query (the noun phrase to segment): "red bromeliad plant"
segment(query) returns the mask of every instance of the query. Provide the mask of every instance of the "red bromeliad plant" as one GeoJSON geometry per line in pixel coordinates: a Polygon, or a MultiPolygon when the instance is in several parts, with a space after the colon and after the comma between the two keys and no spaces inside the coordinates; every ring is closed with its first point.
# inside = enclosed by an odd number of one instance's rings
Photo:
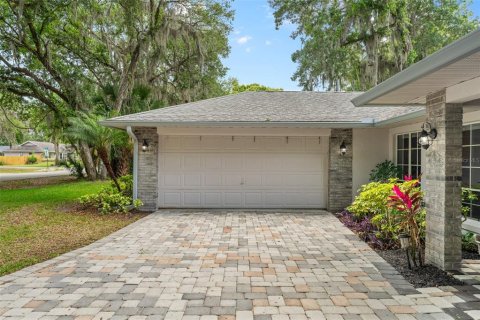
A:
{"type": "Polygon", "coordinates": [[[414,265],[417,266],[416,258],[416,254],[418,251],[418,261],[421,266],[423,265],[422,244],[422,240],[421,236],[422,228],[419,224],[420,217],[423,211],[422,204],[422,192],[418,190],[416,181],[412,181],[412,183],[408,183],[403,192],[397,184],[393,186],[394,195],[389,196],[388,202],[388,206],[394,209],[397,214],[397,223],[402,231],[410,235],[411,241],[411,248],[414,265]]]}

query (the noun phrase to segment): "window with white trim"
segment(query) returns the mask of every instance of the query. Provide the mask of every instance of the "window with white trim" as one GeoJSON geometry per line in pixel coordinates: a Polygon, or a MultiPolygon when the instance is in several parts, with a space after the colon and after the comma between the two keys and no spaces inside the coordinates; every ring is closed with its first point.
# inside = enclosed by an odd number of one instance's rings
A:
{"type": "Polygon", "coordinates": [[[470,218],[480,220],[480,123],[476,123],[463,126],[462,149],[462,187],[472,190],[477,196],[479,200],[466,203],[464,201],[463,205],[470,206],[470,218]]]}
{"type": "Polygon", "coordinates": [[[421,147],[418,143],[418,138],[421,132],[411,132],[413,133],[397,134],[396,137],[396,155],[395,153],[396,164],[402,168],[402,176],[408,175],[414,178],[418,178],[421,173],[421,147]]]}

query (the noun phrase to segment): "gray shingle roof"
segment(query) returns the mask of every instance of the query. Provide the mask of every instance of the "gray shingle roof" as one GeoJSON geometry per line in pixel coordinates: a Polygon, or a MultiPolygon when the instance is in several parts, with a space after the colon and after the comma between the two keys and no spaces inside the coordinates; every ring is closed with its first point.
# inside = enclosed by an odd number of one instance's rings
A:
{"type": "MultiPolygon", "coordinates": [[[[44,152],[45,147],[46,148],[50,151],[48,152],[53,152],[55,151],[55,147],[54,143],[49,142],[35,141],[27,141],[19,145],[13,146],[8,150],[4,150],[4,152],[8,153],[23,152],[44,152]]],[[[59,148],[60,152],[65,152],[67,148],[68,147],[64,144],[59,144],[59,148]]]]}
{"type": "Polygon", "coordinates": [[[248,92],[209,99],[128,115],[117,117],[101,122],[106,125],[119,126],[119,124],[143,123],[147,124],[162,123],[170,123],[213,122],[218,123],[227,122],[361,122],[367,119],[373,119],[377,122],[387,120],[414,112],[421,111],[424,107],[379,107],[357,108],[351,103],[351,99],[361,94],[360,92],[307,92],[303,91],[293,92],[284,91],[282,92],[248,92]]]}

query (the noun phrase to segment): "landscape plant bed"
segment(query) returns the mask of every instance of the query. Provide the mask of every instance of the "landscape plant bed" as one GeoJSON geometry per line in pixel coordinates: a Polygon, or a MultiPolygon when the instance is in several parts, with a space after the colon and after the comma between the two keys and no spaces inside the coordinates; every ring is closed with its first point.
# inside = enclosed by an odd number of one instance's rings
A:
{"type": "Polygon", "coordinates": [[[452,276],[451,274],[441,270],[434,266],[428,265],[411,269],[408,268],[405,251],[401,249],[397,249],[393,250],[375,250],[380,256],[397,270],[406,280],[416,288],[430,287],[447,286],[463,285],[463,282],[460,281],[452,276]]]}
{"type": "Polygon", "coordinates": [[[462,257],[463,259],[474,260],[480,260],[480,254],[476,252],[462,251],[462,257]]]}
{"type": "Polygon", "coordinates": [[[392,242],[385,242],[385,240],[378,239],[375,235],[376,230],[366,219],[355,221],[349,212],[345,211],[336,215],[342,223],[356,234],[360,239],[364,241],[373,249],[385,260],[397,270],[406,280],[416,288],[445,286],[454,285],[463,285],[463,283],[448,273],[441,270],[434,266],[430,265],[409,269],[405,251],[399,248],[392,242]]]}

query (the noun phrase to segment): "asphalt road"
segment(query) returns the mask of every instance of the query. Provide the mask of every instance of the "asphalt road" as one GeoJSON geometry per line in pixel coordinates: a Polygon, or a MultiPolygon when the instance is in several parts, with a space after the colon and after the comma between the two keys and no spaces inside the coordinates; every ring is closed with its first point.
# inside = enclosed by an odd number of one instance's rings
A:
{"type": "Polygon", "coordinates": [[[62,169],[63,170],[47,171],[32,172],[26,173],[0,173],[0,182],[5,181],[21,180],[28,179],[43,178],[50,177],[65,176],[70,175],[70,171],[62,169]]]}

